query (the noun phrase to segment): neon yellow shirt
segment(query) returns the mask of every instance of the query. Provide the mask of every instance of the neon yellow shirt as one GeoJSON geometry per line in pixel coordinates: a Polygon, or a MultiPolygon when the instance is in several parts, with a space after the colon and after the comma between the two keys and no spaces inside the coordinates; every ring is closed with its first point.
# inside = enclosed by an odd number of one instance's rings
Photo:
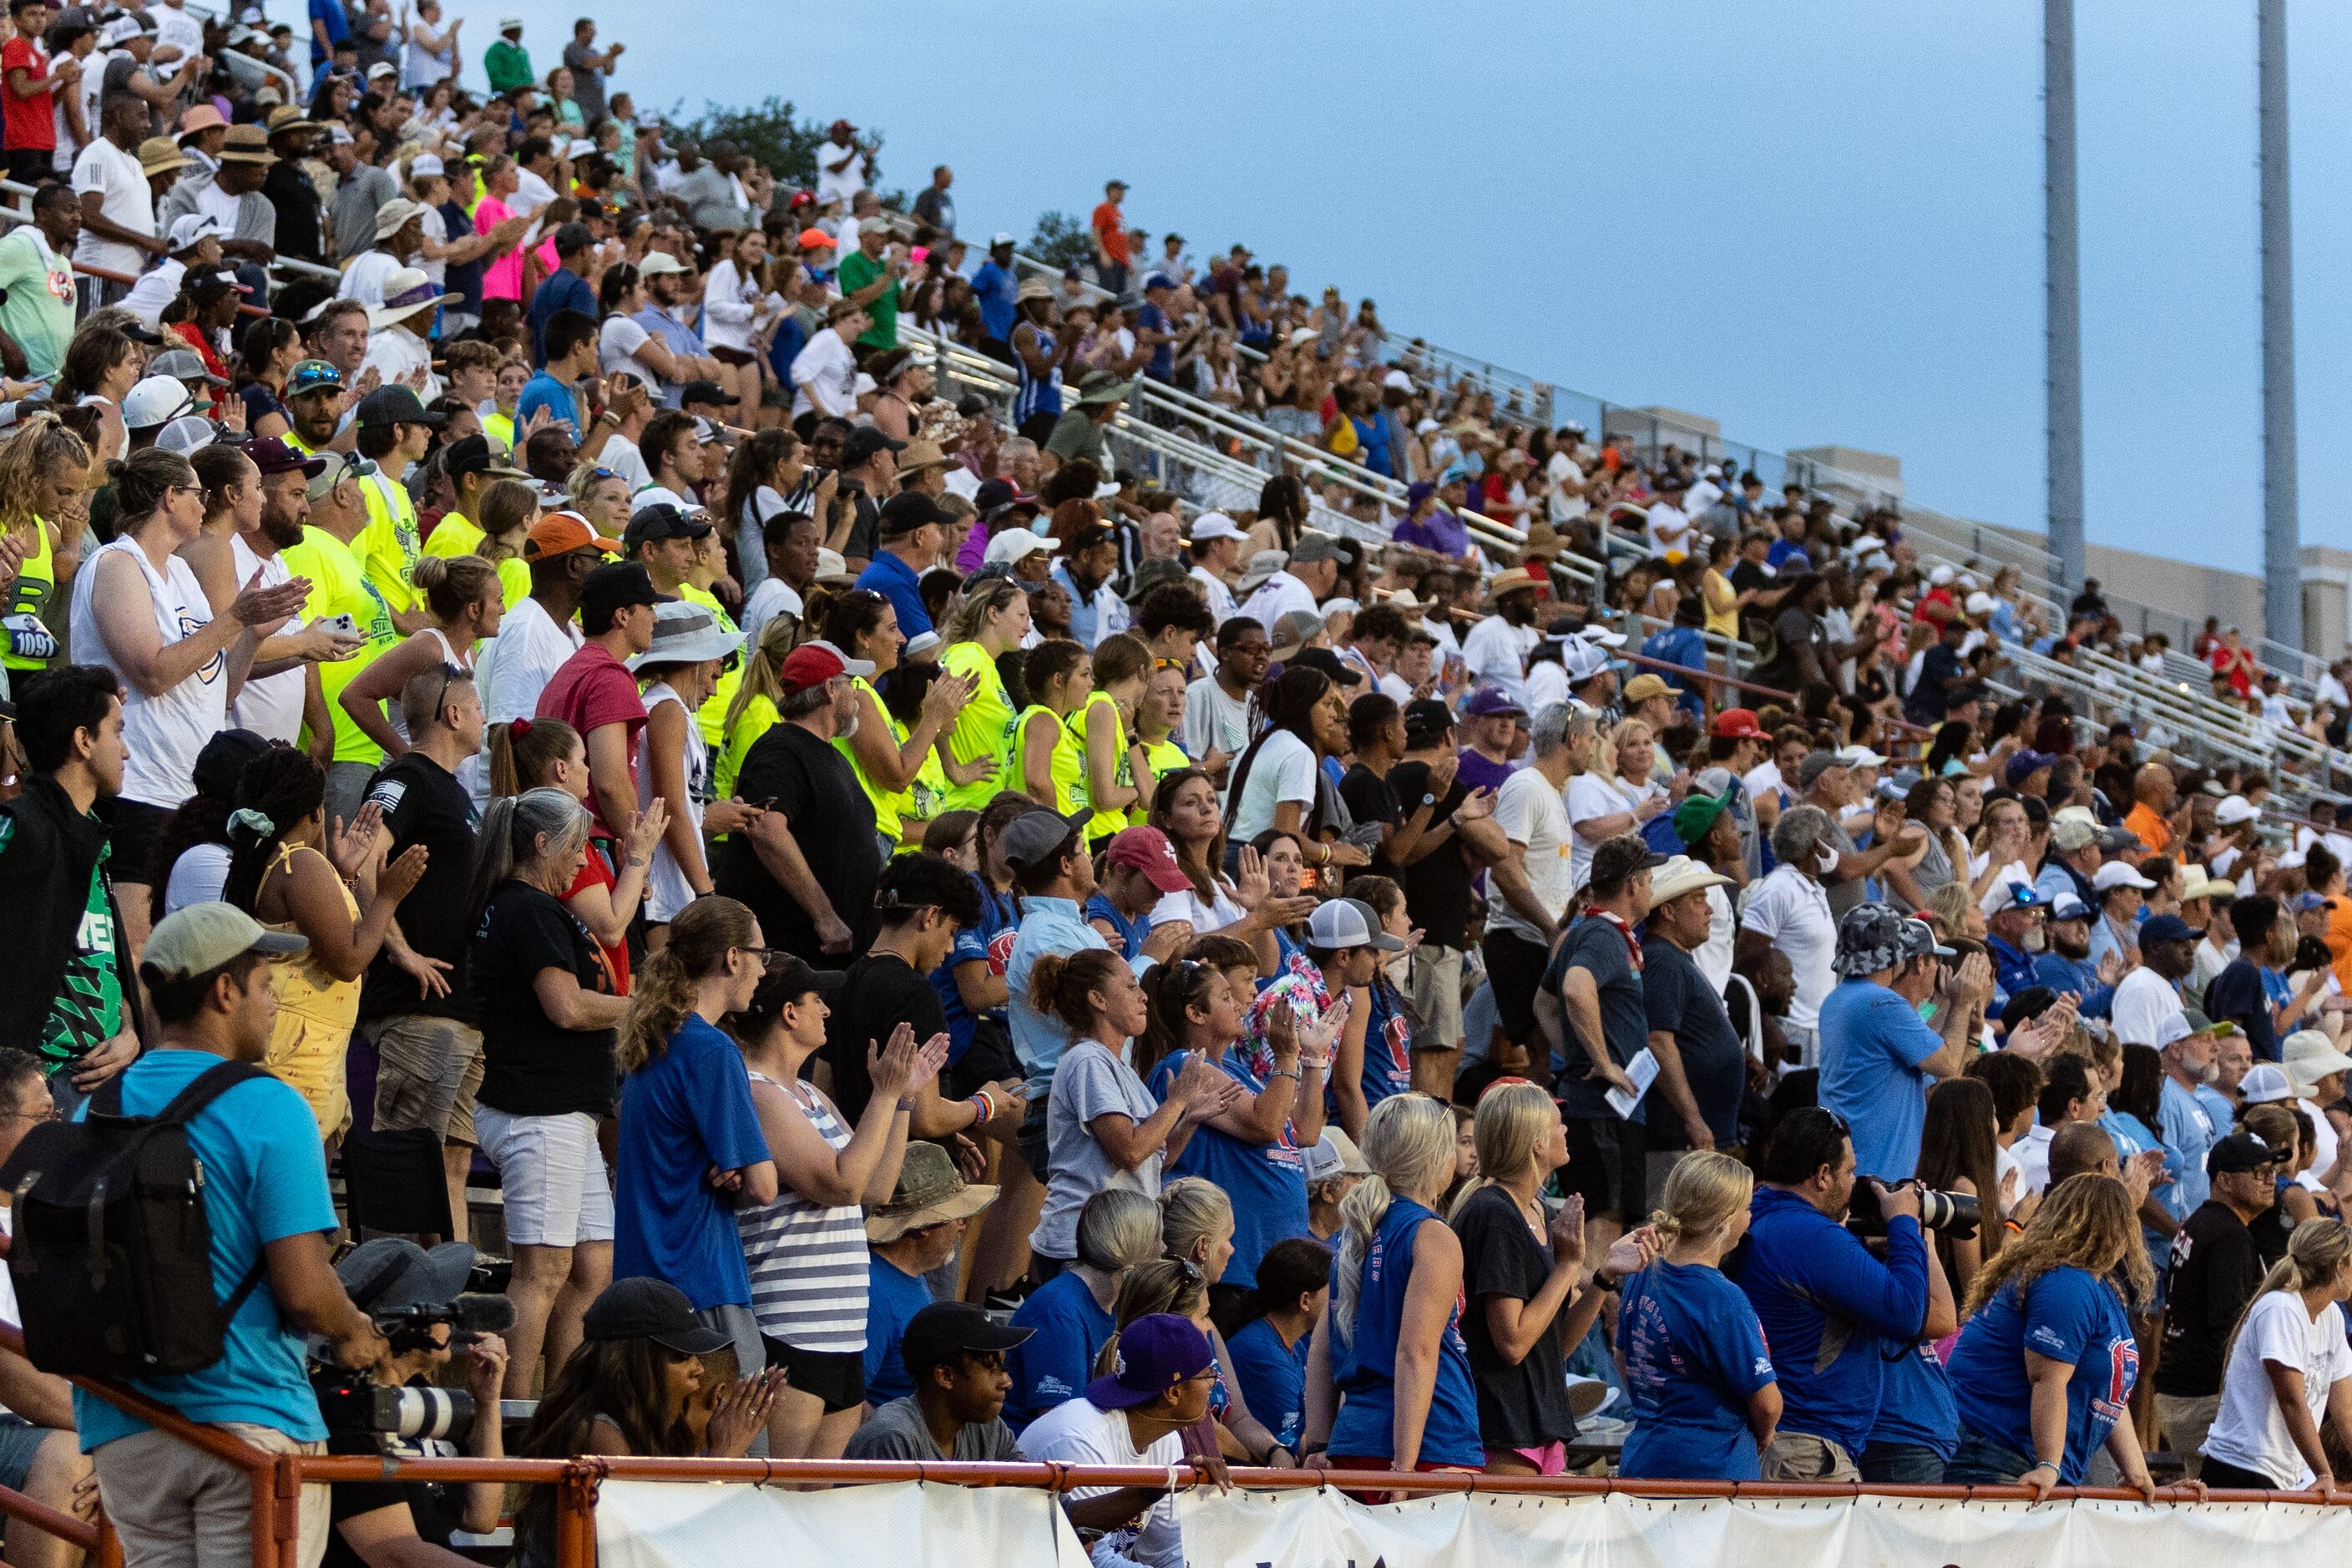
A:
{"type": "MultiPolygon", "coordinates": [[[[697,724],[708,746],[723,746],[727,738],[725,718],[741,684],[741,657],[740,652],[722,672],[712,696],[697,710],[697,724]]],[[[683,584],[678,590],[679,597],[709,609],[724,631],[732,632],[740,629],[714,595],[705,589],[683,584]]]]}
{"type": "MultiPolygon", "coordinates": [[[[911,810],[913,804],[912,790],[885,791],[869,776],[856,750],[852,738],[835,736],[833,744],[848,762],[874,809],[877,832],[896,845],[901,835],[902,815],[911,810]]],[[[908,732],[884,706],[878,692],[865,677],[851,677],[854,688],[874,700],[895,743],[903,745],[908,732]]]]}
{"type": "Polygon", "coordinates": [[[1033,704],[1021,713],[1012,751],[1016,767],[1021,768],[1021,788],[1026,790],[1025,743],[1030,722],[1041,714],[1052,721],[1055,739],[1049,764],[1055,810],[1066,816],[1078,811],[1086,800],[1084,752],[1062,717],[1043,704],[1033,704]]]}
{"type": "MultiPolygon", "coordinates": [[[[1081,801],[1091,805],[1091,776],[1087,756],[1087,727],[1090,713],[1098,706],[1108,710],[1114,725],[1115,783],[1132,787],[1134,780],[1126,729],[1115,700],[1105,691],[1094,690],[1084,704],[1069,715],[1064,725],[1079,758],[1081,801]]],[[[1097,807],[1086,829],[1089,845],[1113,835],[1129,825],[1126,808],[1113,809],[1097,807]]]]}
{"type": "MultiPolygon", "coordinates": [[[[47,524],[37,516],[32,521],[37,539],[36,551],[25,558],[13,583],[8,585],[4,613],[9,616],[29,615],[38,618],[52,601],[56,591],[53,548],[47,524]]],[[[0,654],[0,665],[11,670],[37,670],[47,668],[50,660],[9,653],[0,654]]],[[[5,647],[5,637],[0,637],[0,647],[5,647]]]]}
{"type": "Polygon", "coordinates": [[[420,598],[413,584],[413,570],[421,552],[421,534],[414,505],[404,488],[381,470],[358,481],[370,521],[351,543],[367,580],[391,609],[404,614],[415,609],[420,598]]]}
{"type": "Polygon", "coordinates": [[[947,673],[977,680],[975,694],[961,710],[950,735],[950,751],[961,767],[986,756],[995,766],[986,777],[950,789],[944,805],[949,809],[982,810],[1003,789],[1014,787],[1008,764],[1014,713],[993,659],[980,644],[958,643],[946,649],[940,661],[947,673]]]}
{"type": "Polygon", "coordinates": [[[756,695],[748,700],[744,710],[729,731],[714,773],[716,796],[719,799],[732,799],[745,757],[753,744],[781,720],[775,703],[766,697],[756,695]]]}
{"type": "Polygon", "coordinates": [[[349,614],[366,643],[351,659],[319,665],[321,687],[334,731],[334,762],[377,763],[383,759],[382,750],[349,716],[339,702],[340,694],[352,679],[398,640],[387,605],[366,576],[351,546],[320,529],[306,525],[301,542],[278,552],[292,575],[309,579],[313,586],[302,612],[306,624],[340,614],[349,614]]]}
{"type": "MultiPolygon", "coordinates": [[[[1146,757],[1155,780],[1163,780],[1174,772],[1195,765],[1192,758],[1171,738],[1163,738],[1160,742],[1145,743],[1146,757]]],[[[1150,812],[1139,802],[1128,812],[1129,826],[1148,825],[1150,812]]]]}

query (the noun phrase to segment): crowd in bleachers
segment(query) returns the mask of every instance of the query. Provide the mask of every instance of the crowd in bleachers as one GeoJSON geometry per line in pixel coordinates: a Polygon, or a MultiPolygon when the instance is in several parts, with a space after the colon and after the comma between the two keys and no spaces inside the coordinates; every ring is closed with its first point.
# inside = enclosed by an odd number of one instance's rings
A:
{"type": "MultiPolygon", "coordinates": [[[[881,211],[856,126],[833,125],[808,190],[635,113],[591,21],[541,75],[509,20],[467,92],[459,18],[311,0],[309,40],[264,18],[14,4],[0,131],[29,216],[0,240],[0,562],[10,695],[0,834],[0,1161],[58,1118],[158,1114],[219,1058],[259,1065],[192,1115],[226,1348],[215,1364],[139,1386],[182,1414],[284,1450],[329,1443],[311,1379],[362,1375],[538,1403],[527,1425],[477,1420],[470,1452],[990,1458],[1675,1478],[2155,1485],[2151,1454],[2215,1485],[2333,1489],[2352,1428],[2351,1056],[2352,827],[2241,763],[2200,764],[2016,669],[2120,637],[2093,591],[2056,624],[2004,573],[1922,567],[1899,521],[1663,448],[1533,426],[1328,290],[1318,303],[1238,246],[1203,268],[1104,193],[1087,265],[1024,278],[1011,235],[967,247],[944,165],[905,215],[881,211]],[[1220,510],[1125,444],[1139,378],[1166,383],[1322,450],[1220,510]],[[998,360],[1003,376],[959,384],[901,321],[998,360]],[[501,1333],[433,1316],[473,1279],[511,1306],[501,1333]]],[[[243,1474],[0,1350],[0,1484],[113,1518],[133,1568],[245,1551],[217,1511],[243,1474]]],[[[493,1492],[390,1484],[321,1491],[307,1551],[406,1568],[498,1519],[493,1492]]],[[[1183,1543],[1160,1492],[1069,1496],[1098,1563],[1174,1568],[1183,1543]]],[[[2215,690],[2338,745],[2341,687],[2292,713],[2236,636],[2213,629],[2215,690]]],[[[520,1560],[553,1561],[546,1497],[514,1519],[520,1560]]],[[[9,1531],[17,1568],[74,1557],[9,1531]]]]}

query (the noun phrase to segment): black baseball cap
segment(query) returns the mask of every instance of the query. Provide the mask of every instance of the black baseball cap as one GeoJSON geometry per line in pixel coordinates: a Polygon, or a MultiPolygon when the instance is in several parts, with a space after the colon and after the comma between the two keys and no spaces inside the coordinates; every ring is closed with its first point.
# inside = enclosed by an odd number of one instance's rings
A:
{"type": "Polygon", "coordinates": [[[586,225],[576,222],[567,222],[557,227],[552,237],[553,247],[559,257],[575,254],[593,244],[593,238],[586,225]]]}
{"type": "Polygon", "coordinates": [[[453,479],[468,474],[480,473],[501,479],[530,480],[533,476],[513,464],[511,452],[505,443],[496,441],[485,435],[473,435],[461,437],[448,444],[444,452],[444,470],[453,479]]]}
{"type": "Polygon", "coordinates": [[[380,388],[362,398],[356,408],[356,422],[362,426],[382,426],[405,423],[421,424],[436,428],[447,423],[447,416],[428,411],[414,391],[407,387],[397,384],[380,388]]]}
{"type": "Polygon", "coordinates": [[[709,1354],[732,1343],[729,1335],[699,1322],[686,1294],[667,1281],[645,1276],[619,1279],[604,1290],[585,1311],[582,1322],[583,1338],[592,1342],[646,1339],[674,1352],[691,1355],[709,1354]]]}
{"type": "Polygon", "coordinates": [[[860,426],[854,430],[845,442],[840,465],[845,468],[856,468],[868,461],[877,453],[886,450],[895,453],[905,449],[907,443],[890,437],[872,426],[860,426]]]}
{"type": "Polygon", "coordinates": [[[656,591],[645,566],[637,562],[607,563],[592,570],[583,581],[579,601],[583,620],[589,624],[607,625],[617,611],[638,605],[650,605],[668,602],[672,596],[656,591]]]}
{"type": "Polygon", "coordinates": [[[933,524],[945,525],[949,520],[931,497],[919,491],[904,491],[892,497],[880,507],[877,525],[877,539],[895,539],[933,524]]]}
{"type": "Polygon", "coordinates": [[[733,401],[716,381],[706,379],[698,379],[685,384],[680,392],[680,408],[689,405],[726,405],[733,401]]]}
{"type": "Polygon", "coordinates": [[[1433,740],[1445,734],[1456,721],[1444,701],[1435,699],[1420,699],[1408,703],[1402,713],[1408,739],[1433,740]]]}
{"type": "Polygon", "coordinates": [[[901,1334],[901,1356],[907,1371],[919,1383],[932,1368],[965,1354],[1005,1352],[1026,1342],[1035,1331],[998,1323],[979,1308],[963,1302],[941,1301],[922,1308],[907,1323],[901,1334]]]}
{"type": "Polygon", "coordinates": [[[2221,1139],[2209,1151],[2206,1164],[2207,1174],[2239,1173],[2270,1169],[2282,1156],[2258,1136],[2249,1131],[2240,1131],[2221,1139]]]}
{"type": "Polygon", "coordinates": [[[1335,652],[1328,648],[1309,647],[1296,653],[1287,662],[1286,668],[1308,668],[1321,672],[1342,688],[1351,688],[1361,683],[1363,677],[1360,671],[1341,662],[1335,652]]]}
{"type": "Polygon", "coordinates": [[[633,552],[646,542],[677,538],[700,539],[713,531],[713,525],[706,516],[697,516],[670,502],[655,502],[638,509],[632,516],[623,535],[625,548],[633,552]]]}

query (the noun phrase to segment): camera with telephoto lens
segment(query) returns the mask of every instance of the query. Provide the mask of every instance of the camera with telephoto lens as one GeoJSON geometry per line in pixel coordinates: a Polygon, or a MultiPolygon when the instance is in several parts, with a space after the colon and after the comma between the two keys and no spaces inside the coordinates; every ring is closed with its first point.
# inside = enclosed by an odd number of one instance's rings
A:
{"type": "MultiPolygon", "coordinates": [[[[1916,1192],[1920,1205],[1919,1221],[1923,1227],[1962,1240],[1974,1238],[1980,1219],[1979,1199],[1974,1195],[1948,1193],[1925,1187],[1913,1178],[1885,1184],[1891,1189],[1908,1188],[1916,1192]]],[[[1855,1180],[1844,1226],[1854,1236],[1864,1238],[1884,1237],[1887,1233],[1887,1224],[1875,1189],[1865,1177],[1855,1180]]]]}
{"type": "MultiPolygon", "coordinates": [[[[436,1440],[463,1443],[476,1414],[476,1404],[468,1392],[429,1386],[383,1384],[360,1373],[328,1368],[312,1383],[323,1420],[331,1433],[376,1435],[404,1442],[436,1440]]],[[[448,1346],[454,1352],[485,1336],[510,1329],[515,1320],[512,1302],[503,1296],[467,1292],[444,1304],[411,1306],[370,1313],[395,1356],[436,1345],[435,1326],[449,1324],[448,1346]]]]}

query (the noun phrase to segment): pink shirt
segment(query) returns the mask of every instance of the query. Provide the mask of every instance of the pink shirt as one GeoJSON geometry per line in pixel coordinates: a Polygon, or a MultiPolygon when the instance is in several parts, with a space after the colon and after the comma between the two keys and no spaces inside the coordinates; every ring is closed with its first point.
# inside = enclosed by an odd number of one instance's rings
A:
{"type": "MultiPolygon", "coordinates": [[[[521,247],[488,265],[483,274],[483,298],[520,300],[523,260],[521,247]]],[[[473,220],[477,233],[486,233],[513,215],[510,208],[496,198],[486,195],[474,210],[473,220]]]]}

